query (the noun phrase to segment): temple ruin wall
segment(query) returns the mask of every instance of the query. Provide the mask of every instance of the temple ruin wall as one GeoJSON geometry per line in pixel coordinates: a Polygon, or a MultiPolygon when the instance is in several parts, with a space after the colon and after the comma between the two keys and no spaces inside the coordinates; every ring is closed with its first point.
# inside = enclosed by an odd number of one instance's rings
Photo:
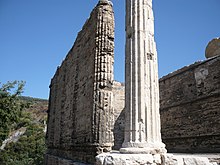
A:
{"type": "MultiPolygon", "coordinates": [[[[190,65],[161,78],[159,81],[160,89],[160,103],[161,125],[162,138],[169,152],[186,152],[190,153],[197,152],[220,152],[220,119],[219,121],[220,113],[220,56],[210,59],[190,65]]],[[[115,113],[122,113],[116,116],[115,121],[115,127],[114,131],[115,137],[115,149],[119,149],[123,141],[124,121],[124,116],[123,107],[118,107],[118,105],[124,104],[124,89],[121,85],[119,95],[117,89],[113,92],[116,97],[121,97],[113,105],[115,113]]]]}
{"type": "Polygon", "coordinates": [[[189,66],[183,68],[160,79],[160,104],[162,135],[163,140],[169,152],[220,152],[220,119],[219,121],[220,113],[220,56],[209,59],[202,62],[198,62],[189,66]]]}
{"type": "Polygon", "coordinates": [[[113,133],[112,129],[114,120],[112,103],[113,99],[112,87],[113,83],[114,42],[114,18],[112,6],[111,4],[100,1],[93,11],[80,32],[78,34],[76,41],[52,79],[50,87],[49,110],[48,126],[46,140],[48,149],[46,155],[45,164],[54,164],[53,158],[57,157],[62,159],[55,161],[62,164],[63,159],[78,160],[86,162],[94,162],[95,156],[100,153],[110,150],[113,144],[113,133]]]}

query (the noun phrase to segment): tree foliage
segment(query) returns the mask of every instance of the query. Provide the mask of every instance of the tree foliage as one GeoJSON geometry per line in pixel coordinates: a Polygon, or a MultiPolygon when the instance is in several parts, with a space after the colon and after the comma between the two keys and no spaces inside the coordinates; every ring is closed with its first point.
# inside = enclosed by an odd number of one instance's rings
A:
{"type": "Polygon", "coordinates": [[[5,149],[5,150],[0,153],[0,162],[4,165],[42,165],[43,163],[43,156],[46,148],[44,138],[45,140],[45,134],[43,131],[43,125],[40,125],[35,123],[31,123],[27,128],[27,130],[24,135],[20,138],[18,142],[14,143],[10,143],[5,149]]]}
{"type": "Polygon", "coordinates": [[[2,144],[3,140],[7,138],[9,134],[11,129],[16,126],[16,123],[18,123],[20,118],[21,118],[22,112],[24,109],[24,108],[28,106],[28,104],[21,101],[18,97],[23,92],[24,84],[26,84],[22,81],[12,81],[14,82],[9,82],[5,84],[3,84],[0,88],[0,145],[2,144]]]}
{"type": "Polygon", "coordinates": [[[31,104],[27,101],[22,100],[20,96],[23,91],[25,82],[21,81],[15,81],[13,82],[9,82],[0,86],[0,147],[2,143],[12,132],[25,127],[26,129],[25,133],[21,136],[18,141],[14,142],[9,142],[3,150],[0,150],[0,165],[43,165],[43,156],[46,148],[45,143],[45,139],[44,124],[35,119],[33,115],[25,110],[31,104]]]}

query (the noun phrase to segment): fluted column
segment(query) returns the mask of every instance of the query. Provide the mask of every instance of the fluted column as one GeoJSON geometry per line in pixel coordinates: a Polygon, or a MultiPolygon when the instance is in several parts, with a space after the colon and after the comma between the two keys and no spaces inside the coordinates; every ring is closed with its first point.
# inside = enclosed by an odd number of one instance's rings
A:
{"type": "Polygon", "coordinates": [[[125,113],[126,117],[125,126],[125,133],[124,142],[120,151],[127,153],[152,153],[165,152],[165,146],[161,140],[160,125],[159,102],[159,93],[157,61],[157,56],[156,45],[154,39],[154,20],[152,6],[152,0],[126,0],[126,58],[125,97],[125,113]]]}

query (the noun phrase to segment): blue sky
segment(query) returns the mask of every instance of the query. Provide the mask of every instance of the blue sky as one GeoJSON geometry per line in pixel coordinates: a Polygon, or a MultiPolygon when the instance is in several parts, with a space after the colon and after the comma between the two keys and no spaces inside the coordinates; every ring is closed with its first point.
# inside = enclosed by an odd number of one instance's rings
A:
{"type": "MultiPolygon", "coordinates": [[[[41,98],[48,98],[50,80],[53,76],[57,67],[65,57],[67,53],[72,46],[78,33],[95,5],[97,4],[98,0],[0,0],[0,82],[4,83],[8,81],[19,80],[24,80],[26,83],[24,95],[41,98]]],[[[153,4],[155,20],[155,37],[157,45],[159,64],[159,76],[161,77],[186,65],[205,59],[204,53],[207,43],[212,39],[216,37],[220,37],[220,0],[154,0],[153,4]]],[[[114,5],[116,26],[115,39],[115,79],[119,81],[124,81],[124,56],[125,34],[124,30],[125,4],[125,0],[112,0],[114,5]]]]}

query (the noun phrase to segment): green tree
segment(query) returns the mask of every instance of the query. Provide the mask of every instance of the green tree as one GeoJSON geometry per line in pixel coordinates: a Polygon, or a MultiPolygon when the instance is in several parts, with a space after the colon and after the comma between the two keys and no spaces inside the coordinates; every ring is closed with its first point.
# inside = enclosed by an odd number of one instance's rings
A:
{"type": "Polygon", "coordinates": [[[28,112],[26,108],[28,108],[30,104],[26,99],[26,101],[22,100],[20,96],[23,91],[25,82],[21,81],[16,81],[12,82],[9,82],[0,86],[0,145],[2,145],[2,142],[8,137],[10,133],[24,127],[26,131],[20,137],[17,142],[12,142],[8,143],[4,149],[0,151],[0,164],[3,165],[43,165],[43,159],[44,153],[46,149],[45,142],[44,121],[43,123],[37,120],[31,112],[28,112]]]}
{"type": "Polygon", "coordinates": [[[11,129],[16,126],[16,124],[19,120],[21,116],[22,112],[27,105],[27,104],[20,100],[18,96],[20,96],[23,91],[23,90],[25,83],[24,81],[12,81],[14,82],[9,82],[5,84],[3,84],[0,88],[0,145],[2,145],[2,142],[7,138],[9,134],[11,129]]]}
{"type": "Polygon", "coordinates": [[[27,126],[27,130],[23,136],[15,143],[10,143],[0,154],[0,159],[1,165],[43,165],[43,156],[46,148],[45,143],[45,133],[43,132],[44,126],[37,123],[31,123],[27,126]]]}

